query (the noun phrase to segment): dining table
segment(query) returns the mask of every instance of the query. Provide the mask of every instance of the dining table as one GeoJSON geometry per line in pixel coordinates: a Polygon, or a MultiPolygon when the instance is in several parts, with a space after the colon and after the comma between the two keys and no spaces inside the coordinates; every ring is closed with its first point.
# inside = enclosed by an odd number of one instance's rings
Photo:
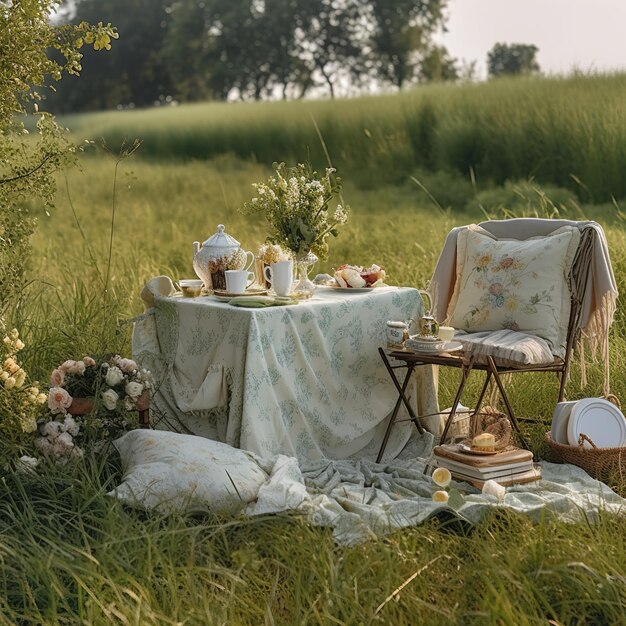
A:
{"type": "MultiPolygon", "coordinates": [[[[252,452],[265,459],[281,453],[305,461],[321,459],[375,458],[398,396],[377,351],[386,344],[387,320],[417,320],[424,312],[419,290],[409,287],[385,287],[355,290],[318,286],[312,298],[287,305],[262,308],[236,307],[211,295],[190,298],[180,296],[168,277],[157,277],[148,282],[141,294],[147,311],[135,321],[133,333],[133,357],[154,376],[151,409],[154,426],[208,437],[252,452]]],[[[437,368],[420,368],[408,393],[418,416],[437,413],[437,368]]],[[[397,456],[415,429],[409,420],[396,426],[387,444],[385,459],[397,456]]]]}

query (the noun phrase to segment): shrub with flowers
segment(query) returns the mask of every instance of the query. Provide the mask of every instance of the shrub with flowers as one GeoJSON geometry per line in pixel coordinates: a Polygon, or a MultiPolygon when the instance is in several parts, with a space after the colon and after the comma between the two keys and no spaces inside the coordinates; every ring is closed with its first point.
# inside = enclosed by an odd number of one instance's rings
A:
{"type": "Polygon", "coordinates": [[[334,175],[334,168],[327,168],[324,175],[320,177],[309,164],[299,164],[289,169],[284,163],[274,164],[275,175],[270,177],[267,182],[253,185],[258,195],[244,205],[245,212],[263,213],[270,225],[269,241],[289,249],[298,257],[311,251],[323,260],[327,257],[328,249],[327,239],[329,235],[337,236],[338,232],[337,227],[347,221],[348,216],[346,208],[339,204],[333,209],[329,206],[333,198],[341,192],[341,179],[334,175]]]}
{"type": "Polygon", "coordinates": [[[22,446],[31,439],[31,435],[37,428],[37,418],[43,414],[43,407],[47,400],[46,394],[41,392],[36,383],[29,382],[27,374],[18,360],[18,353],[25,347],[16,328],[7,332],[3,321],[0,317],[0,333],[3,337],[0,347],[0,357],[2,365],[0,372],[0,431],[3,443],[10,443],[22,446]]]}
{"type": "Polygon", "coordinates": [[[38,436],[35,440],[35,446],[42,453],[56,459],[65,459],[82,455],[81,445],[93,444],[100,445],[118,436],[134,426],[131,412],[147,408],[147,397],[152,385],[152,377],[148,371],[139,367],[135,361],[115,355],[97,360],[88,355],[81,360],[67,360],[51,373],[51,387],[47,395],[48,419],[39,423],[38,436]],[[86,409],[85,402],[89,405],[86,409]]]}

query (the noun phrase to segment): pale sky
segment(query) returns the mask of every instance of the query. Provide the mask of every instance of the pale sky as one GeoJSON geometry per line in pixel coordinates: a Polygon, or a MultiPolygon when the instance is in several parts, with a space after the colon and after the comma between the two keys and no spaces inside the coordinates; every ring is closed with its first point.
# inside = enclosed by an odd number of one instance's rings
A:
{"type": "Polygon", "coordinates": [[[568,74],[575,68],[586,71],[602,71],[626,68],[626,0],[449,0],[447,31],[441,38],[453,57],[466,61],[477,60],[478,78],[486,78],[486,55],[496,42],[534,44],[539,48],[537,59],[544,73],[568,74]]]}

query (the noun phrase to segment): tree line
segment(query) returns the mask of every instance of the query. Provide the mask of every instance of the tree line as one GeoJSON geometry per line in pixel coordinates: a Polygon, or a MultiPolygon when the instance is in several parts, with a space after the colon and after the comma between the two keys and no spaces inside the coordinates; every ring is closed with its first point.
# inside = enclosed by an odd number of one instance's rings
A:
{"type": "MultiPolygon", "coordinates": [[[[462,66],[434,36],[446,26],[448,0],[67,0],[61,19],[70,24],[109,22],[115,25],[120,36],[106,56],[91,50],[84,52],[82,78],[68,77],[48,97],[47,108],[58,113],[126,107],[143,107],[176,101],[292,99],[314,96],[335,96],[364,91],[374,85],[380,89],[401,89],[410,84],[454,80],[472,75],[474,64],[462,66]]],[[[497,43],[489,53],[488,66],[490,76],[538,71],[535,46],[497,43]]]]}
{"type": "Polygon", "coordinates": [[[71,23],[109,21],[118,28],[119,39],[106,56],[86,52],[82,62],[84,71],[80,80],[65,80],[49,98],[49,108],[57,112],[115,108],[121,105],[149,106],[162,101],[247,100],[300,98],[313,95],[337,96],[374,84],[399,88],[412,83],[457,79],[460,66],[444,47],[434,42],[434,34],[445,26],[447,0],[75,0],[66,10],[64,19],[71,23]]]}

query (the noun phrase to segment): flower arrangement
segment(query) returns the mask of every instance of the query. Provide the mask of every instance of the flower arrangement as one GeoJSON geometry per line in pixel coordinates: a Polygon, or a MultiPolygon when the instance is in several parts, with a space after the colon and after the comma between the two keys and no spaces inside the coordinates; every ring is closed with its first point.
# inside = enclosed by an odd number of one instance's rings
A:
{"type": "Polygon", "coordinates": [[[265,243],[260,246],[256,258],[258,260],[265,265],[270,265],[274,263],[291,259],[292,255],[290,251],[284,249],[278,244],[265,243]]]}
{"type": "Polygon", "coordinates": [[[347,210],[340,203],[332,210],[330,204],[334,197],[340,193],[342,187],[340,179],[334,175],[335,168],[327,168],[324,175],[320,177],[309,164],[301,164],[288,168],[284,163],[274,164],[275,175],[270,177],[266,182],[253,185],[258,195],[244,205],[244,211],[252,213],[263,213],[270,225],[270,233],[268,240],[292,251],[297,257],[312,252],[322,259],[327,258],[328,248],[327,240],[330,235],[337,236],[338,232],[337,227],[348,220],[347,210]]]}
{"type": "Polygon", "coordinates": [[[4,440],[20,444],[25,437],[37,429],[37,417],[42,414],[42,410],[47,400],[46,394],[40,391],[36,383],[30,383],[26,372],[21,365],[17,355],[25,346],[16,328],[7,333],[3,320],[0,318],[0,332],[4,335],[0,349],[0,357],[2,365],[0,372],[0,431],[4,440]]]}
{"type": "Polygon", "coordinates": [[[103,443],[120,435],[132,426],[129,412],[145,408],[145,399],[152,386],[152,377],[148,371],[140,368],[135,361],[115,355],[97,360],[87,355],[81,360],[67,360],[51,373],[51,387],[47,396],[47,404],[50,414],[47,420],[39,422],[35,447],[42,453],[58,460],[82,456],[82,450],[78,444],[84,442],[103,443]],[[89,410],[79,408],[76,404],[85,399],[89,399],[89,410]],[[77,415],[89,412],[89,417],[78,418],[77,415]]]}

